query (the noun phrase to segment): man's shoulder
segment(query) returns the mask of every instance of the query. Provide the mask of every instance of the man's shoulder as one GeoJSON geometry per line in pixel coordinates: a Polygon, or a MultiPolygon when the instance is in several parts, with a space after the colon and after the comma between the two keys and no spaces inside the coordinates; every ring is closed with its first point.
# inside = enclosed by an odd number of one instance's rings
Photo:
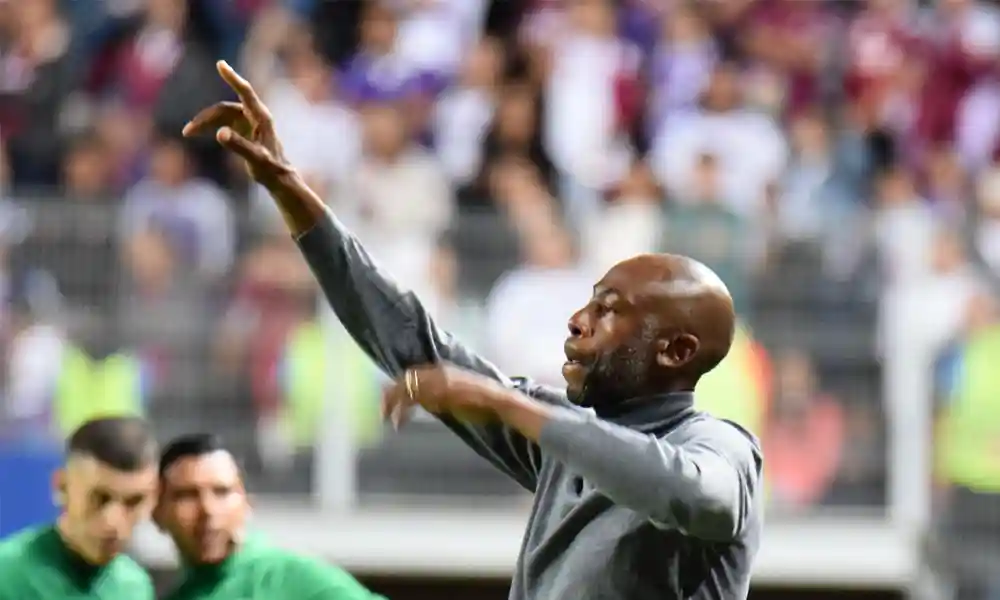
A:
{"type": "Polygon", "coordinates": [[[119,555],[114,561],[111,575],[120,583],[126,584],[133,583],[140,585],[149,585],[151,580],[147,572],[133,557],[126,555],[119,555]]]}
{"type": "Polygon", "coordinates": [[[267,569],[271,571],[272,581],[279,582],[281,590],[293,596],[298,593],[308,598],[317,593],[338,590],[346,598],[378,598],[369,594],[353,576],[344,569],[324,560],[289,550],[273,547],[264,555],[259,555],[257,560],[267,560],[267,569]]]}
{"type": "Polygon", "coordinates": [[[0,566],[12,562],[23,564],[36,559],[38,545],[42,538],[51,531],[51,526],[41,526],[26,529],[18,532],[0,541],[0,566]]]}
{"type": "Polygon", "coordinates": [[[754,434],[741,425],[731,420],[718,418],[706,412],[698,411],[667,436],[675,438],[679,443],[706,444],[729,458],[737,458],[751,462],[758,463],[762,462],[762,452],[760,442],[754,434]]]}

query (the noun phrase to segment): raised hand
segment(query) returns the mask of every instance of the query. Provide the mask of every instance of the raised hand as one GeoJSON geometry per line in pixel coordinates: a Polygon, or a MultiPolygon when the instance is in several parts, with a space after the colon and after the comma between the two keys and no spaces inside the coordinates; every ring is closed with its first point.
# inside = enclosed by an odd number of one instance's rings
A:
{"type": "Polygon", "coordinates": [[[240,102],[221,102],[200,111],[183,129],[183,136],[191,137],[212,132],[219,143],[242,158],[245,162],[250,176],[266,187],[276,185],[283,176],[292,174],[293,169],[284,156],[281,144],[276,134],[271,113],[261,100],[251,84],[224,61],[219,61],[216,66],[219,74],[238,96],[240,102]]]}

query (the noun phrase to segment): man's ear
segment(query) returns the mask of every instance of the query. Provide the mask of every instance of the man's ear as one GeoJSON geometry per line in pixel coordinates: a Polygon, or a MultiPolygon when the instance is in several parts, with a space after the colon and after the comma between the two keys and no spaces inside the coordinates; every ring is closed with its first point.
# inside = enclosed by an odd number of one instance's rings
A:
{"type": "Polygon", "coordinates": [[[52,496],[54,505],[61,508],[65,506],[67,500],[66,496],[67,476],[65,468],[60,468],[53,473],[52,480],[52,496]]]}
{"type": "Polygon", "coordinates": [[[678,334],[669,338],[661,338],[656,341],[656,353],[657,364],[665,368],[676,369],[681,367],[690,362],[696,354],[700,346],[698,338],[689,334],[678,334]]]}

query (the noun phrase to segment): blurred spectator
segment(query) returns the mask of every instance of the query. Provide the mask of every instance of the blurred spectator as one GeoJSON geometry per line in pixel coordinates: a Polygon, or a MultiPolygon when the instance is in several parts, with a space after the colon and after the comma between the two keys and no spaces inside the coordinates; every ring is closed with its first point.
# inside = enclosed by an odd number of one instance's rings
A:
{"type": "Polygon", "coordinates": [[[721,194],[727,208],[744,217],[751,218],[761,210],[761,201],[767,186],[779,180],[787,159],[787,144],[776,124],[770,117],[742,106],[738,66],[728,61],[717,66],[702,100],[700,110],[672,119],[661,129],[653,143],[651,165],[658,180],[666,189],[670,197],[683,198],[697,185],[691,178],[698,173],[697,164],[702,156],[710,154],[716,157],[722,177],[721,194]]]}
{"type": "Polygon", "coordinates": [[[401,11],[398,35],[397,50],[402,56],[406,56],[418,70],[448,77],[459,69],[461,60],[478,40],[478,34],[482,30],[486,6],[485,0],[403,0],[397,3],[401,11]]]}
{"type": "Polygon", "coordinates": [[[773,115],[787,114],[794,116],[804,109],[813,105],[820,100],[824,85],[824,67],[828,66],[829,52],[835,30],[836,23],[828,4],[793,0],[764,0],[753,4],[745,22],[746,33],[741,40],[750,60],[746,98],[750,104],[773,115]]]}
{"type": "Polygon", "coordinates": [[[976,194],[978,206],[974,238],[974,245],[979,255],[987,267],[993,271],[995,277],[1000,275],[1000,168],[996,165],[983,172],[979,179],[976,194]]]}
{"type": "Polygon", "coordinates": [[[414,112],[408,112],[412,128],[421,129],[427,104],[427,97],[436,94],[443,84],[443,73],[426,70],[411,56],[402,51],[398,40],[400,20],[397,10],[391,3],[380,0],[366,4],[361,24],[361,45],[357,55],[350,60],[340,79],[340,89],[346,99],[355,105],[367,102],[405,102],[414,112]]]}
{"type": "Polygon", "coordinates": [[[707,24],[694,4],[679,3],[670,13],[661,20],[661,34],[652,57],[650,103],[648,108],[647,125],[654,136],[673,112],[687,112],[697,110],[699,101],[708,86],[719,52],[707,24]]]}
{"type": "Polygon", "coordinates": [[[926,160],[926,186],[928,191],[927,196],[933,207],[943,220],[955,224],[962,222],[965,218],[965,213],[970,203],[970,182],[956,152],[942,146],[929,153],[926,160]]]}
{"type": "Polygon", "coordinates": [[[195,176],[190,156],[183,143],[172,137],[163,137],[155,143],[151,153],[149,175],[134,186],[126,195],[122,218],[122,235],[129,236],[155,227],[168,238],[172,248],[183,264],[189,265],[204,277],[215,278],[224,273],[232,263],[234,248],[234,221],[229,200],[223,191],[213,183],[195,176]]]}
{"type": "Polygon", "coordinates": [[[417,290],[430,307],[439,308],[434,289],[428,284],[432,258],[437,247],[439,236],[446,230],[454,210],[454,196],[437,158],[414,142],[409,134],[402,111],[391,104],[371,104],[364,109],[364,156],[353,182],[350,197],[355,206],[345,206],[359,233],[379,260],[406,285],[417,290]]]}
{"type": "Polygon", "coordinates": [[[969,261],[962,240],[954,230],[940,229],[935,232],[931,244],[928,270],[912,280],[900,282],[887,290],[883,298],[883,313],[884,325],[890,332],[899,327],[909,327],[918,318],[922,325],[918,330],[911,333],[911,343],[915,348],[918,344],[933,356],[942,350],[946,344],[960,329],[966,305],[973,296],[985,289],[985,281],[969,261]]]}
{"type": "Polygon", "coordinates": [[[996,597],[1000,587],[992,561],[979,558],[993,555],[1000,547],[1000,527],[994,517],[1000,489],[1000,430],[996,413],[1000,407],[996,391],[1000,386],[995,367],[1000,357],[1000,331],[996,298],[985,295],[972,297],[966,308],[964,331],[956,344],[944,355],[939,386],[941,404],[939,408],[937,450],[937,475],[947,490],[947,502],[942,511],[939,526],[944,534],[949,566],[956,570],[959,599],[990,600],[996,597]]]}
{"type": "Polygon", "coordinates": [[[3,93],[16,95],[13,110],[2,128],[7,144],[14,187],[40,187],[53,184],[58,179],[63,137],[71,124],[67,122],[74,99],[72,93],[80,80],[80,68],[70,54],[70,30],[59,12],[56,0],[10,2],[10,48],[3,57],[3,93]]]}
{"type": "Polygon", "coordinates": [[[722,362],[699,381],[696,393],[696,407],[720,418],[729,420],[759,435],[763,432],[772,393],[772,367],[769,353],[756,339],[745,323],[738,323],[730,352],[722,362]]]}
{"type": "Polygon", "coordinates": [[[726,282],[738,311],[746,311],[749,277],[760,255],[761,250],[754,224],[744,215],[735,212],[727,196],[728,191],[723,185],[723,174],[717,156],[707,154],[698,158],[693,175],[688,178],[689,183],[688,194],[676,198],[677,202],[667,210],[666,227],[661,248],[669,252],[691,256],[709,266],[726,282]]]}
{"type": "Polygon", "coordinates": [[[637,104],[640,60],[638,49],[616,36],[617,18],[613,4],[608,0],[583,0],[571,3],[558,18],[563,20],[561,27],[545,39],[535,40],[549,67],[545,83],[546,117],[544,135],[546,148],[558,169],[561,180],[559,190],[571,218],[575,220],[597,207],[601,194],[627,173],[634,154],[627,138],[642,106],[637,104]]]}
{"type": "Polygon", "coordinates": [[[457,186],[467,185],[478,174],[483,165],[483,143],[496,111],[497,89],[503,65],[502,49],[495,40],[485,39],[475,46],[461,76],[456,85],[444,94],[437,104],[435,119],[435,143],[443,166],[452,183],[457,186]]]}
{"type": "Polygon", "coordinates": [[[207,371],[202,361],[190,359],[194,356],[204,356],[211,314],[205,287],[196,276],[184,267],[166,233],[154,227],[137,231],[126,239],[124,248],[127,271],[120,301],[118,331],[122,345],[135,350],[142,363],[145,389],[152,393],[156,404],[151,409],[167,412],[175,410],[185,402],[195,403],[201,396],[195,393],[205,385],[207,371]]]}
{"type": "Polygon", "coordinates": [[[874,218],[875,242],[883,262],[885,279],[893,283],[907,283],[925,275],[930,265],[930,253],[936,225],[933,213],[925,200],[918,195],[912,175],[903,167],[897,167],[879,177],[876,189],[876,210],[874,218]]]}
{"type": "Polygon", "coordinates": [[[769,459],[768,480],[769,500],[781,510],[799,510],[810,507],[821,502],[835,481],[844,447],[848,442],[845,432],[845,416],[841,405],[834,399],[820,390],[815,371],[809,356],[802,352],[788,351],[778,358],[775,365],[775,384],[768,417],[764,427],[763,443],[769,459]]]}
{"type": "MultiPolygon", "coordinates": [[[[284,150],[316,192],[334,205],[344,202],[343,193],[360,158],[361,127],[354,112],[340,103],[334,94],[334,71],[317,52],[307,31],[294,29],[278,50],[280,55],[277,72],[268,74],[258,90],[263,96],[274,117],[284,144],[284,150]]],[[[272,218],[277,218],[277,213],[265,190],[257,188],[255,209],[272,218]]]]}
{"type": "Polygon", "coordinates": [[[846,177],[833,151],[830,131],[821,114],[815,110],[809,111],[803,110],[789,125],[789,137],[792,153],[791,159],[781,186],[781,194],[775,206],[776,229],[773,233],[783,240],[797,242],[835,237],[826,227],[827,223],[838,220],[851,212],[858,200],[853,197],[851,183],[846,177]]]}
{"type": "Polygon", "coordinates": [[[200,109],[219,99],[222,94],[219,80],[212,67],[213,62],[191,34],[189,18],[188,3],[184,0],[146,0],[141,22],[118,48],[111,64],[106,67],[111,71],[106,84],[112,94],[122,102],[122,106],[131,113],[132,125],[140,136],[151,136],[155,128],[161,131],[178,131],[200,109]]]}
{"type": "Polygon", "coordinates": [[[973,86],[977,78],[993,69],[993,64],[1000,55],[1000,22],[996,7],[972,0],[944,0],[936,4],[933,17],[938,21],[938,26],[922,39],[927,46],[922,56],[926,62],[924,84],[918,120],[920,138],[925,143],[933,146],[954,141],[956,112],[963,97],[973,86]]]}
{"type": "Polygon", "coordinates": [[[609,200],[582,223],[580,252],[582,265],[595,274],[603,274],[618,262],[639,254],[659,251],[664,234],[664,213],[658,189],[648,168],[643,163],[637,163],[629,175],[613,191],[609,200]],[[588,240],[600,240],[600,243],[589,243],[588,240]]]}
{"type": "Polygon", "coordinates": [[[120,280],[118,265],[118,241],[111,223],[116,220],[120,199],[113,186],[113,162],[109,147],[94,133],[85,133],[69,141],[62,168],[61,185],[62,198],[46,197],[35,198],[41,205],[33,211],[31,231],[22,248],[20,255],[30,257],[31,266],[43,269],[56,279],[60,291],[67,301],[66,310],[96,310],[112,297],[120,280]]]}
{"type": "Polygon", "coordinates": [[[546,206],[544,196],[536,196],[536,201],[523,207],[519,223],[524,257],[523,264],[500,278],[487,301],[486,314],[490,353],[506,371],[530,378],[544,384],[561,385],[561,369],[565,356],[559,351],[567,336],[566,320],[582,307],[591,294],[591,288],[595,280],[594,275],[579,268],[574,254],[570,237],[555,220],[551,206],[546,206]],[[543,294],[545,302],[538,302],[539,293],[543,294]],[[524,339],[531,339],[532,343],[525,347],[524,339]]]}
{"type": "Polygon", "coordinates": [[[62,359],[67,340],[64,331],[51,321],[59,305],[58,291],[53,280],[41,271],[30,271],[17,274],[7,272],[8,284],[5,294],[3,339],[5,349],[6,363],[3,378],[5,392],[1,420],[21,431],[21,435],[34,435],[45,439],[58,437],[62,433],[60,417],[67,416],[59,411],[57,394],[62,368],[62,359]]]}
{"type": "Polygon", "coordinates": [[[501,90],[495,115],[483,141],[483,161],[476,180],[471,183],[472,194],[480,197],[466,197],[462,206],[472,203],[479,204],[488,201],[492,194],[490,187],[491,171],[501,163],[511,161],[529,161],[537,171],[547,189],[551,192],[555,191],[557,180],[554,167],[542,143],[542,136],[539,126],[540,105],[537,92],[525,81],[508,82],[501,90]]]}

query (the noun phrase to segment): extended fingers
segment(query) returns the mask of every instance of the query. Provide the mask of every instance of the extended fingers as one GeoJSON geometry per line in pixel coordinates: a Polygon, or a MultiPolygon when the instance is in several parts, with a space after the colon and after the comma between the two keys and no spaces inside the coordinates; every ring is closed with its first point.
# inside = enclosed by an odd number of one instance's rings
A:
{"type": "Polygon", "coordinates": [[[219,143],[229,150],[235,153],[252,165],[262,165],[270,160],[268,153],[261,145],[253,142],[229,127],[223,127],[216,133],[216,138],[219,143]]]}
{"type": "Polygon", "coordinates": [[[237,130],[245,130],[249,124],[244,113],[242,104],[235,102],[220,102],[202,110],[185,125],[182,131],[183,135],[187,137],[199,135],[211,131],[217,131],[224,126],[237,130]]]}
{"type": "Polygon", "coordinates": [[[217,61],[217,69],[220,75],[239,97],[243,106],[247,109],[258,124],[262,124],[270,120],[271,116],[269,111],[257,94],[251,84],[234,70],[226,61],[217,61]]]}

